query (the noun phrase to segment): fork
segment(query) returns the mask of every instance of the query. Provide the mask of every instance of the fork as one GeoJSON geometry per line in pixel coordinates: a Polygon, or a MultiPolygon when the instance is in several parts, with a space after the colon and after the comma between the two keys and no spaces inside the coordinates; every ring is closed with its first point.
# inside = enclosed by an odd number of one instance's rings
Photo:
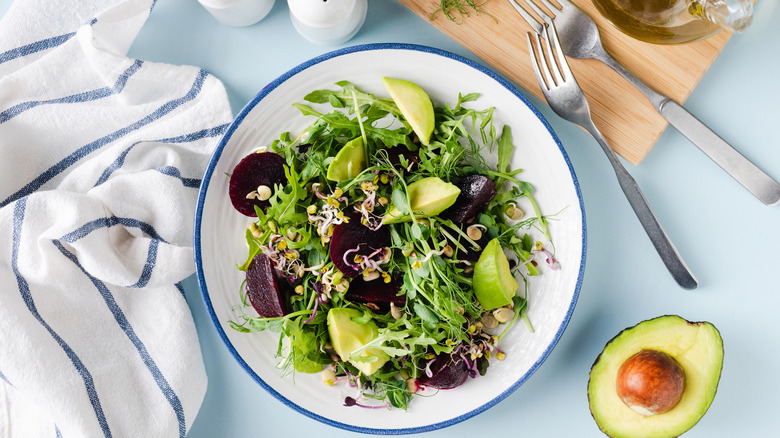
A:
{"type": "Polygon", "coordinates": [[[527,36],[532,64],[544,96],[553,111],[561,117],[585,129],[594,137],[607,156],[616,174],[619,184],[642,225],[666,267],[680,286],[686,289],[695,289],[698,283],[686,265],[663,229],[633,177],[629,174],[597,128],[593,123],[588,103],[585,96],[574,77],[563,54],[554,23],[550,22],[543,27],[544,39],[537,32],[533,38],[530,32],[527,36]],[[542,51],[543,40],[546,51],[542,51]]]}
{"type": "Polygon", "coordinates": [[[562,50],[565,56],[577,59],[591,58],[601,61],[619,74],[640,91],[666,120],[745,188],[767,205],[774,205],[780,202],[780,185],[682,106],[670,98],[654,90],[630,72],[610,55],[604,48],[601,41],[599,30],[595,22],[575,4],[568,0],[555,0],[561,7],[556,6],[549,0],[536,0],[550,10],[548,14],[532,0],[509,0],[512,5],[538,35],[543,32],[544,23],[540,22],[517,2],[523,1],[544,21],[555,21],[560,33],[562,50]]]}

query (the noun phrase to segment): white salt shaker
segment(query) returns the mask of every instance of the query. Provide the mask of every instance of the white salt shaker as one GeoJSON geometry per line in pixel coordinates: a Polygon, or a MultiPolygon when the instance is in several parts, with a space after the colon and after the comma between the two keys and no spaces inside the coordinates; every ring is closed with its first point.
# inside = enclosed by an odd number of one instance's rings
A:
{"type": "Polygon", "coordinates": [[[287,0],[290,12],[291,19],[297,31],[305,38],[315,43],[327,45],[337,45],[345,42],[353,37],[364,23],[367,12],[367,0],[287,0]]]}
{"type": "Polygon", "coordinates": [[[201,5],[206,9],[218,20],[226,24],[233,26],[248,26],[256,23],[266,16],[273,7],[275,0],[198,0],[201,5]]]}

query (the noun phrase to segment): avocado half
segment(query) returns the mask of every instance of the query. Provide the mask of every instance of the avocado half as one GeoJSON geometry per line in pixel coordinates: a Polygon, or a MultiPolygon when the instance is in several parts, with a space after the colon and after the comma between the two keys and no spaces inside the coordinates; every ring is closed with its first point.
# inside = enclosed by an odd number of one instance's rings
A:
{"type": "Polygon", "coordinates": [[[690,322],[678,316],[668,315],[641,322],[633,327],[624,330],[608,343],[591,368],[588,386],[588,397],[591,414],[601,430],[610,437],[650,438],[675,437],[689,430],[704,416],[715,396],[723,364],[723,343],[719,331],[709,322],[690,322]],[[653,350],[668,354],[682,367],[685,375],[685,389],[679,402],[667,412],[653,415],[644,415],[630,408],[619,396],[616,383],[619,370],[626,360],[643,350],[653,350]]]}

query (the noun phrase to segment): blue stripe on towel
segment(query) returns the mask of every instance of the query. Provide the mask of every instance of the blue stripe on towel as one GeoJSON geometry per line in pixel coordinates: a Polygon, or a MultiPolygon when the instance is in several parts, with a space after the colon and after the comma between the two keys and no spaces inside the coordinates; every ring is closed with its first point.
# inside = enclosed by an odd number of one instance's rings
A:
{"type": "Polygon", "coordinates": [[[111,174],[118,169],[122,167],[126,158],[126,157],[133,147],[142,142],[137,142],[132,145],[120,153],[120,154],[112,164],[107,167],[101,175],[98,180],[93,187],[97,187],[107,181],[111,174]]]}
{"type": "Polygon", "coordinates": [[[125,227],[129,227],[138,228],[147,235],[156,240],[167,243],[157,232],[152,226],[142,221],[135,219],[112,216],[101,218],[88,222],[75,230],[61,237],[60,240],[65,242],[72,243],[101,228],[106,228],[117,225],[121,225],[125,227]]]}
{"type": "Polygon", "coordinates": [[[120,75],[115,84],[110,87],[105,87],[54,99],[44,100],[36,100],[20,103],[0,112],[0,124],[5,122],[28,110],[44,104],[58,104],[79,103],[101,99],[111,95],[121,93],[130,77],[138,71],[143,63],[143,61],[137,60],[126,70],[120,75]]]}
{"type": "MultiPolygon", "coordinates": [[[[76,32],[71,32],[69,33],[52,37],[41,40],[0,53],[0,64],[10,61],[14,59],[58,46],[64,43],[76,35],[76,32]]],[[[92,25],[97,21],[94,17],[86,24],[92,25]]]]}
{"type": "Polygon", "coordinates": [[[148,284],[153,270],[156,263],[157,255],[157,251],[159,244],[159,240],[151,240],[149,246],[147,256],[147,260],[143,269],[140,277],[137,283],[136,283],[128,287],[133,288],[142,288],[148,284]]]}
{"type": "MultiPolygon", "coordinates": [[[[224,124],[216,127],[202,130],[180,136],[157,140],[148,141],[151,143],[161,143],[176,144],[196,141],[201,139],[214,137],[222,135],[230,124],[224,124]]],[[[144,142],[139,141],[133,144],[123,151],[119,155],[114,162],[105,169],[93,187],[96,187],[106,182],[113,173],[122,167],[127,156],[132,149],[137,145],[144,142]]],[[[200,184],[200,180],[198,180],[198,188],[200,184]]]]}
{"type": "MultiPolygon", "coordinates": [[[[13,385],[2,372],[1,370],[0,372],[0,379],[7,383],[8,385],[13,387],[13,385]]],[[[180,283],[177,283],[177,289],[178,287],[181,292],[182,290],[180,283]]]]}
{"type": "Polygon", "coordinates": [[[149,246],[146,262],[139,279],[134,285],[127,286],[131,288],[144,288],[148,283],[155,265],[156,265],[157,251],[160,242],[167,243],[156,231],[153,227],[146,223],[132,218],[121,218],[114,216],[92,220],[77,229],[61,237],[59,240],[72,243],[99,229],[106,228],[117,225],[122,225],[125,227],[135,227],[140,229],[146,234],[152,237],[149,246]]]}
{"type": "Polygon", "coordinates": [[[178,168],[171,166],[164,166],[156,169],[154,169],[161,173],[179,179],[185,187],[192,188],[196,188],[200,187],[201,179],[192,178],[188,178],[182,177],[180,172],[178,168]]]}
{"type": "Polygon", "coordinates": [[[16,277],[20,293],[29,311],[57,342],[71,361],[84,382],[87,394],[105,437],[109,438],[112,436],[100,403],[91,374],[68,344],[49,326],[39,313],[36,307],[27,281],[21,274],[18,268],[18,260],[22,226],[24,219],[27,198],[21,198],[14,206],[13,241],[12,250],[12,270],[16,277]]]}
{"type": "Polygon", "coordinates": [[[203,138],[208,138],[222,135],[231,124],[228,123],[211,128],[209,128],[186,134],[180,136],[163,139],[156,141],[163,143],[184,143],[196,141],[203,138]]]}
{"type": "Polygon", "coordinates": [[[50,180],[66,170],[72,165],[95,150],[119,138],[161,118],[185,103],[189,102],[199,94],[208,75],[204,70],[200,70],[190,90],[182,97],[169,101],[142,119],[132,124],[81,147],[41,174],[19,190],[0,203],[0,208],[35,191],[50,180]]]}
{"type": "Polygon", "coordinates": [[[63,244],[58,241],[52,241],[59,251],[77,267],[81,270],[84,275],[88,278],[98,290],[119,326],[125,333],[138,352],[141,358],[165,397],[171,405],[178,420],[179,434],[181,438],[185,437],[186,427],[183,408],[178,397],[170,386],[143,343],[138,337],[130,323],[117,303],[108,287],[102,282],[87,272],[79,262],[76,256],[65,248],[63,244]]]}
{"type": "Polygon", "coordinates": [[[56,438],[62,438],[62,435],[58,427],[55,424],[55,434],[56,438]]]}
{"type": "Polygon", "coordinates": [[[0,64],[7,62],[20,57],[58,46],[64,43],[74,36],[76,32],[69,33],[53,37],[38,41],[0,53],[0,64]]]}

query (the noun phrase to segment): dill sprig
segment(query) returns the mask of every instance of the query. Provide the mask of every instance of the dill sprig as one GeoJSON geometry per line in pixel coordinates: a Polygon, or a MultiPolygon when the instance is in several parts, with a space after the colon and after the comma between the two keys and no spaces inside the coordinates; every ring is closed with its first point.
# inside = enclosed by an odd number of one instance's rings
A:
{"type": "Polygon", "coordinates": [[[483,14],[489,15],[481,8],[491,0],[440,0],[440,7],[431,14],[430,19],[431,21],[435,20],[439,13],[443,14],[447,19],[456,23],[461,24],[465,18],[469,17],[472,12],[476,15],[483,14]]]}

